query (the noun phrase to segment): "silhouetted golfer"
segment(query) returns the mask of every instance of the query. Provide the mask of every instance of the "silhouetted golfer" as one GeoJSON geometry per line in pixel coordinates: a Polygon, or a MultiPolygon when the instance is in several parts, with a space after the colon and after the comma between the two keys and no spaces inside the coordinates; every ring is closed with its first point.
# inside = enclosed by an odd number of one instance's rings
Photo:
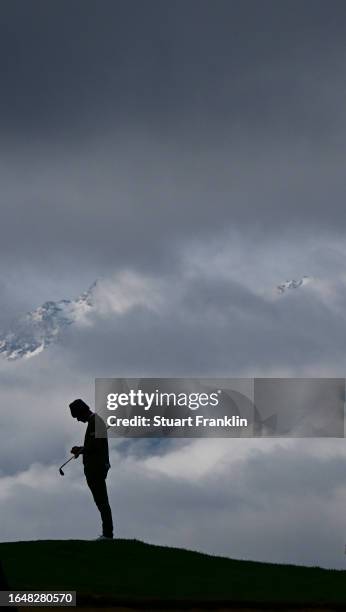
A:
{"type": "Polygon", "coordinates": [[[104,422],[99,415],[92,412],[87,404],[82,399],[76,399],[69,405],[72,417],[82,422],[88,423],[85,435],[84,446],[81,447],[75,446],[70,451],[77,457],[82,453],[83,457],[84,471],[87,483],[92,493],[94,500],[101,515],[103,534],[98,539],[102,540],[113,538],[113,526],[111,509],[109,503],[106,484],[106,479],[110,466],[107,434],[107,430],[104,422]],[[95,426],[97,422],[97,434],[105,437],[95,437],[95,426]]]}

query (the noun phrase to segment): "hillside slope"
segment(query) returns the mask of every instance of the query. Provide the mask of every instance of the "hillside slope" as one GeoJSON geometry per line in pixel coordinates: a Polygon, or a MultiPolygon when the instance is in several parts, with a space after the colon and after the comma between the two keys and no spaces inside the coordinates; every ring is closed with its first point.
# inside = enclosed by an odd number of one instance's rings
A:
{"type": "Polygon", "coordinates": [[[182,602],[186,601],[203,602],[211,601],[238,602],[255,602],[344,603],[346,609],[346,571],[324,569],[290,565],[280,565],[228,559],[185,550],[151,545],[134,540],[116,540],[109,542],[101,542],[74,540],[50,540],[6,543],[0,543],[0,557],[11,589],[26,590],[76,590],[79,598],[101,595],[114,601],[133,603],[143,601],[182,602]]]}

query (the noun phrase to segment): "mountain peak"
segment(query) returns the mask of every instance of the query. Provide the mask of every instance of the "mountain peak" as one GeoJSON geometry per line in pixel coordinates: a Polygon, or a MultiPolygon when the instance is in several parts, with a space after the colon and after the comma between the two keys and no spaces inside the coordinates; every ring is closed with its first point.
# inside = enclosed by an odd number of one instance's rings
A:
{"type": "Polygon", "coordinates": [[[299,280],[294,280],[296,279],[288,280],[287,280],[276,287],[278,293],[281,294],[285,293],[288,289],[295,289],[300,287],[308,283],[311,279],[311,277],[305,275],[299,280]]]}
{"type": "Polygon", "coordinates": [[[98,281],[96,280],[89,288],[74,300],[63,299],[58,301],[47,301],[34,310],[27,313],[22,317],[18,318],[14,323],[13,329],[5,334],[0,334],[0,353],[8,360],[13,361],[22,358],[29,358],[39,353],[45,348],[57,340],[64,328],[78,321],[81,321],[88,312],[94,308],[93,295],[98,281]]]}

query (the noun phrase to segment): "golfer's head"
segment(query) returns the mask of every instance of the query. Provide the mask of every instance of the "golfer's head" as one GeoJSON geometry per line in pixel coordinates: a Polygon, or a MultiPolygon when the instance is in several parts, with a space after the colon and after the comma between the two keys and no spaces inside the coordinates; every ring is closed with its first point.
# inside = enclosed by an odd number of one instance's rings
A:
{"type": "Polygon", "coordinates": [[[77,419],[79,421],[86,422],[88,419],[91,412],[91,411],[88,405],[81,399],[77,399],[70,403],[69,405],[72,417],[77,419]]]}

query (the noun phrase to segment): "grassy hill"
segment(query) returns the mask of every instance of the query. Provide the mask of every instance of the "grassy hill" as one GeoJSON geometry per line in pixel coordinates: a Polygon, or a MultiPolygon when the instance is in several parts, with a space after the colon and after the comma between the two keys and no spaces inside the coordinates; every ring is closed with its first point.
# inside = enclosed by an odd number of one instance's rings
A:
{"type": "Polygon", "coordinates": [[[149,545],[135,540],[119,540],[99,542],[75,540],[50,540],[6,543],[0,544],[0,558],[11,589],[27,590],[76,590],[81,602],[88,596],[101,595],[115,602],[130,603],[147,601],[176,602],[222,602],[277,603],[337,603],[346,605],[346,571],[235,560],[179,549],[149,545]]]}

